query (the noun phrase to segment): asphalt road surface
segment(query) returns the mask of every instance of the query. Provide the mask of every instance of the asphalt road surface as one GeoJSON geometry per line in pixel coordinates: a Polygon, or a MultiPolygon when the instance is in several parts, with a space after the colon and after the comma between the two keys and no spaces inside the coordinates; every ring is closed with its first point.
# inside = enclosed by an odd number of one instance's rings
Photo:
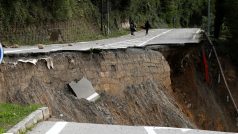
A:
{"type": "Polygon", "coordinates": [[[189,44],[194,44],[199,43],[200,33],[201,33],[201,29],[195,28],[190,28],[188,29],[154,29],[150,30],[148,35],[146,37],[145,32],[146,31],[142,31],[135,33],[135,36],[127,35],[115,38],[106,39],[93,41],[85,42],[72,43],[62,44],[57,44],[47,45],[43,48],[45,49],[40,49],[39,50],[37,46],[23,46],[19,48],[6,48],[4,49],[4,53],[5,55],[9,54],[30,53],[44,53],[58,51],[87,51],[91,49],[115,49],[133,47],[143,47],[149,45],[163,45],[176,44],[180,45],[189,44]],[[70,46],[68,45],[71,44],[70,46]]]}
{"type": "Polygon", "coordinates": [[[43,122],[39,123],[34,129],[26,134],[233,134],[231,133],[227,133],[210,131],[196,130],[181,128],[173,128],[157,127],[137,126],[124,126],[110,125],[90,124],[73,123],[65,122],[53,122],[45,121],[47,122],[43,122]]]}

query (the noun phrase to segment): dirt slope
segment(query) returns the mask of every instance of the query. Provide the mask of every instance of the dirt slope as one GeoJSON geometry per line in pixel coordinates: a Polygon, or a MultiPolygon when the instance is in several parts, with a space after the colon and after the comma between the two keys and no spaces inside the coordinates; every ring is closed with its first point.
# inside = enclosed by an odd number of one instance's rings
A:
{"type": "MultiPolygon", "coordinates": [[[[221,83],[218,83],[218,77],[220,72],[218,68],[218,65],[213,53],[211,53],[210,59],[209,56],[210,49],[206,48],[209,52],[207,54],[208,63],[209,67],[209,73],[210,81],[207,83],[205,80],[204,66],[201,53],[202,49],[198,48],[196,49],[191,49],[191,51],[186,54],[186,60],[182,66],[176,66],[176,70],[172,68],[172,72],[171,76],[173,92],[177,101],[182,108],[183,113],[184,113],[201,129],[223,131],[230,131],[237,132],[236,119],[235,109],[230,100],[230,98],[228,102],[227,99],[228,94],[221,77],[220,79],[221,83]]],[[[237,71],[233,65],[227,59],[222,62],[222,64],[224,67],[226,75],[234,97],[236,98],[237,94],[238,94],[236,84],[237,77],[236,76],[237,71]]],[[[174,64],[171,61],[170,64],[174,64]]]]}
{"type": "MultiPolygon", "coordinates": [[[[231,103],[226,102],[225,90],[223,84],[216,84],[215,80],[217,72],[217,69],[212,60],[209,64],[211,68],[210,74],[213,81],[209,84],[204,83],[204,75],[201,62],[201,58],[197,48],[184,49],[166,53],[166,58],[158,51],[143,49],[110,50],[106,51],[76,52],[55,53],[43,55],[34,55],[8,56],[5,60],[6,63],[0,66],[0,102],[8,102],[24,104],[33,103],[41,104],[50,107],[54,117],[58,119],[88,123],[101,123],[131,125],[147,125],[177,127],[186,127],[212,130],[233,131],[238,131],[236,125],[234,113],[231,103]],[[90,103],[84,99],[78,100],[69,89],[68,84],[74,80],[79,80],[84,77],[88,78],[92,83],[95,88],[101,95],[101,99],[94,103],[90,103]],[[51,57],[55,69],[48,69],[45,60],[39,60],[36,65],[17,62],[19,58],[27,59],[31,58],[38,59],[51,57]]],[[[235,78],[232,71],[230,77],[230,83],[235,82],[237,78],[235,78]]]]}
{"type": "Polygon", "coordinates": [[[41,60],[35,65],[28,63],[17,63],[18,58],[7,57],[5,64],[0,67],[1,71],[0,76],[1,101],[26,104],[27,103],[38,103],[46,105],[50,107],[53,113],[56,118],[61,118],[68,121],[73,121],[93,123],[106,123],[117,124],[140,125],[156,125],[182,127],[194,127],[177,107],[173,97],[169,95],[169,91],[171,91],[170,68],[167,62],[161,53],[152,50],[134,49],[129,49],[125,50],[107,51],[102,52],[68,53],[58,53],[47,55],[32,56],[32,58],[52,57],[55,69],[48,70],[45,60],[41,60]],[[85,100],[78,100],[70,91],[67,85],[74,80],[79,80],[83,77],[88,78],[96,89],[102,94],[102,99],[95,103],[90,103],[85,100]]]}

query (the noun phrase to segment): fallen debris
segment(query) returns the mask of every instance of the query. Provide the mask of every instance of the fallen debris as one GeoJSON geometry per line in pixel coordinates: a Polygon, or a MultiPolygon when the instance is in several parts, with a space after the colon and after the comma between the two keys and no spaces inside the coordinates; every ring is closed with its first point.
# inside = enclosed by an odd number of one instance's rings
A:
{"type": "Polygon", "coordinates": [[[54,69],[53,61],[54,60],[50,57],[46,58],[42,58],[41,60],[45,60],[47,64],[47,68],[50,69],[54,69]]]}
{"type": "Polygon", "coordinates": [[[25,60],[23,59],[19,59],[18,62],[29,63],[36,65],[36,63],[39,61],[36,59],[29,59],[25,60]]]}
{"type": "Polygon", "coordinates": [[[54,60],[50,57],[46,58],[36,59],[25,59],[27,60],[23,59],[19,59],[16,64],[15,62],[14,64],[16,65],[18,62],[27,63],[33,64],[36,65],[39,60],[43,60],[46,61],[47,65],[47,68],[50,69],[54,69],[53,61],[54,60]]]}
{"type": "Polygon", "coordinates": [[[10,48],[19,48],[19,45],[17,44],[13,44],[15,45],[10,46],[10,48]]]}
{"type": "Polygon", "coordinates": [[[44,45],[43,44],[39,44],[37,45],[39,49],[44,49],[44,45]]]}
{"type": "Polygon", "coordinates": [[[90,81],[83,77],[79,82],[72,81],[69,85],[73,91],[76,95],[77,98],[80,99],[84,98],[85,99],[89,101],[94,102],[100,97],[98,93],[96,93],[96,92],[92,85],[90,81]]]}

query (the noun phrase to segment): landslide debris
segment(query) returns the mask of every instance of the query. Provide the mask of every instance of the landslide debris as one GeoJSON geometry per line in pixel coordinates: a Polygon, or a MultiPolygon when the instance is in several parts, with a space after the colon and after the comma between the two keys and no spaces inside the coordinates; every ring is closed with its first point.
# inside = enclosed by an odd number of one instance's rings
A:
{"type": "Polygon", "coordinates": [[[32,64],[27,62],[18,62],[19,58],[10,56],[5,59],[7,63],[2,65],[0,69],[1,94],[0,101],[25,104],[33,103],[42,104],[48,106],[51,110],[55,118],[63,119],[69,121],[73,121],[91,123],[103,123],[131,125],[155,125],[181,127],[196,127],[190,122],[189,122],[177,106],[173,98],[168,92],[171,91],[170,68],[167,62],[161,53],[156,51],[139,49],[128,49],[124,50],[113,50],[98,52],[74,52],[54,53],[46,55],[35,55],[19,56],[26,60],[27,58],[34,59],[43,59],[47,58],[53,59],[54,69],[48,69],[47,64],[44,60],[37,60],[36,64],[32,64]],[[101,93],[101,99],[95,103],[90,103],[84,99],[78,100],[69,89],[68,84],[72,81],[77,81],[84,77],[91,81],[95,89],[101,93]]]}
{"type": "MultiPolygon", "coordinates": [[[[68,52],[33,55],[10,56],[6,57],[4,64],[0,66],[0,102],[5,102],[25,104],[30,104],[34,103],[48,106],[51,110],[54,118],[69,121],[88,123],[131,125],[146,125],[176,127],[185,127],[225,131],[237,131],[236,122],[233,110],[231,103],[226,102],[226,93],[223,84],[216,84],[217,75],[217,70],[213,60],[211,63],[211,74],[216,74],[211,76],[213,80],[212,85],[207,85],[204,81],[204,74],[201,58],[197,48],[190,48],[192,49],[167,51],[166,58],[158,51],[138,49],[115,50],[83,52],[68,52]],[[67,85],[72,81],[78,81],[84,77],[91,81],[93,86],[102,97],[93,104],[83,99],[77,99],[67,85]],[[26,59],[53,59],[48,62],[44,60],[37,60],[36,65],[26,62],[17,62],[21,58],[26,59]],[[54,67],[48,69],[49,62],[54,67]]],[[[231,85],[235,96],[236,96],[237,80],[236,75],[237,71],[229,66],[228,62],[224,60],[224,63],[228,66],[225,71],[231,85]]]]}

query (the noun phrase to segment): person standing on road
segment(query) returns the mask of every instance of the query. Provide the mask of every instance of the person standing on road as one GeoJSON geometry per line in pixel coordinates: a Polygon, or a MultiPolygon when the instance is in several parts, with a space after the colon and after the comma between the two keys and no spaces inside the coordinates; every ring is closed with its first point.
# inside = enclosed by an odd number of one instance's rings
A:
{"type": "Polygon", "coordinates": [[[151,27],[151,26],[148,20],[147,20],[144,27],[145,27],[146,33],[147,36],[148,34],[148,32],[151,27]]]}
{"type": "Polygon", "coordinates": [[[130,27],[131,35],[134,35],[134,33],[136,30],[136,26],[134,22],[135,21],[131,21],[130,23],[130,27]]]}

